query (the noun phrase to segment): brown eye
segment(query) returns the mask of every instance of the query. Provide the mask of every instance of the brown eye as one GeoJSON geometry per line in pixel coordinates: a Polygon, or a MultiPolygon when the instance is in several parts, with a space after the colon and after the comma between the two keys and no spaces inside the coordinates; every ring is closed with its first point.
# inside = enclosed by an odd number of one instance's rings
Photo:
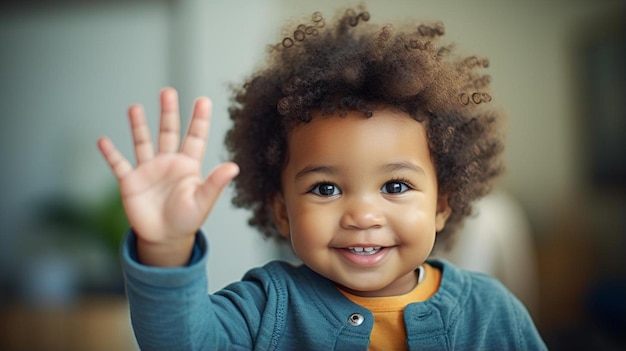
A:
{"type": "Polygon", "coordinates": [[[316,185],[309,191],[312,193],[321,196],[332,196],[337,195],[341,193],[338,188],[338,187],[332,184],[328,183],[321,183],[316,185]]]}
{"type": "Polygon", "coordinates": [[[385,183],[381,189],[382,194],[383,193],[392,194],[397,194],[405,192],[409,190],[410,188],[406,183],[399,181],[392,181],[394,182],[389,182],[385,183]]]}

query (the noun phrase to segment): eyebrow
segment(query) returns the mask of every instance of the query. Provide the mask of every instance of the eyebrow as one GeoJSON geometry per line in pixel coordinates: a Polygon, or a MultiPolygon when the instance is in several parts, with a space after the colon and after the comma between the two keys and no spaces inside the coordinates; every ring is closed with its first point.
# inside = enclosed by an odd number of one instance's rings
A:
{"type": "Polygon", "coordinates": [[[297,180],[304,177],[309,174],[314,173],[318,173],[331,175],[336,174],[338,173],[338,169],[336,167],[328,166],[309,165],[305,167],[301,170],[295,175],[295,179],[297,180]]]}
{"type": "MultiPolygon", "coordinates": [[[[381,168],[382,171],[388,173],[407,170],[411,171],[425,175],[425,171],[417,165],[411,162],[405,161],[401,162],[396,162],[384,165],[381,168]]],[[[300,179],[310,174],[315,173],[319,173],[323,174],[332,175],[336,174],[340,171],[336,167],[330,166],[309,165],[305,167],[296,174],[295,177],[296,180],[300,179]]]]}
{"type": "Polygon", "coordinates": [[[387,164],[381,167],[383,171],[388,172],[393,172],[397,171],[408,170],[423,174],[421,175],[425,175],[426,174],[424,170],[422,168],[415,164],[411,162],[405,161],[401,161],[403,162],[399,162],[387,164]]]}

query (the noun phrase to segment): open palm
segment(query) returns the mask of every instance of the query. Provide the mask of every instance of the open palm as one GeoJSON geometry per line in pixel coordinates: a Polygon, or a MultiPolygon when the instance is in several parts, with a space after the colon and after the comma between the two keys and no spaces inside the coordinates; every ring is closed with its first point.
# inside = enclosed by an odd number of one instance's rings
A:
{"type": "Polygon", "coordinates": [[[191,121],[186,136],[180,146],[180,121],[177,92],[171,88],[164,88],[160,94],[161,112],[157,152],[155,152],[143,109],[140,105],[134,105],[129,108],[129,116],[134,143],[137,166],[133,168],[132,164],[119,152],[108,138],[104,137],[98,141],[99,149],[117,178],[125,210],[131,226],[138,237],[138,245],[155,248],[158,254],[167,253],[169,247],[175,255],[180,243],[185,243],[183,251],[189,250],[195,234],[209,214],[219,195],[226,185],[238,173],[238,167],[230,161],[219,165],[204,179],[201,174],[201,161],[206,147],[210,121],[210,101],[206,98],[200,98],[196,100],[191,121]]]}

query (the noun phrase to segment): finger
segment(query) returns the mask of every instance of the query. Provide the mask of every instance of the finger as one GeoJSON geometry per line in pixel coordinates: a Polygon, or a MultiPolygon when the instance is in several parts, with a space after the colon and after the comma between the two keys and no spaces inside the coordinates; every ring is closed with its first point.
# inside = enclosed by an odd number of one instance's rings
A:
{"type": "Polygon", "coordinates": [[[116,178],[120,179],[132,172],[133,168],[131,163],[119,152],[111,141],[111,140],[105,137],[103,137],[98,140],[98,146],[101,153],[104,157],[110,168],[116,177],[116,178]]]}
{"type": "Polygon", "coordinates": [[[159,139],[159,152],[168,153],[177,152],[179,146],[180,136],[180,121],[177,91],[169,87],[163,89],[160,94],[161,112],[159,139]]]}
{"type": "Polygon", "coordinates": [[[211,102],[208,98],[203,97],[196,100],[193,114],[187,133],[182,146],[182,152],[187,155],[199,161],[202,159],[206,146],[209,131],[211,102]]]}
{"type": "Polygon", "coordinates": [[[204,182],[200,187],[196,195],[197,202],[208,211],[212,208],[222,191],[231,180],[236,177],[239,172],[239,168],[238,165],[232,162],[227,162],[218,166],[212,171],[204,182]]]}
{"type": "Polygon", "coordinates": [[[143,107],[139,105],[134,105],[130,107],[128,112],[133,136],[135,156],[138,164],[151,160],[154,156],[154,150],[149,129],[146,122],[145,113],[143,107]]]}

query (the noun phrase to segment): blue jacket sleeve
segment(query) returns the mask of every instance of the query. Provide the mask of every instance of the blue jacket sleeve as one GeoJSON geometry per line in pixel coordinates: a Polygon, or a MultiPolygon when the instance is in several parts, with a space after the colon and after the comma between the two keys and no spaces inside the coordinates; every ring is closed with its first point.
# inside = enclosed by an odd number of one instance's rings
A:
{"type": "Polygon", "coordinates": [[[203,234],[197,232],[193,258],[186,267],[164,268],[146,266],[139,263],[136,258],[136,237],[131,230],[123,242],[121,256],[131,316],[131,321],[138,344],[142,350],[192,350],[241,349],[251,350],[260,323],[265,297],[264,288],[254,281],[243,282],[228,294],[209,295],[206,271],[208,246],[203,234]]]}

